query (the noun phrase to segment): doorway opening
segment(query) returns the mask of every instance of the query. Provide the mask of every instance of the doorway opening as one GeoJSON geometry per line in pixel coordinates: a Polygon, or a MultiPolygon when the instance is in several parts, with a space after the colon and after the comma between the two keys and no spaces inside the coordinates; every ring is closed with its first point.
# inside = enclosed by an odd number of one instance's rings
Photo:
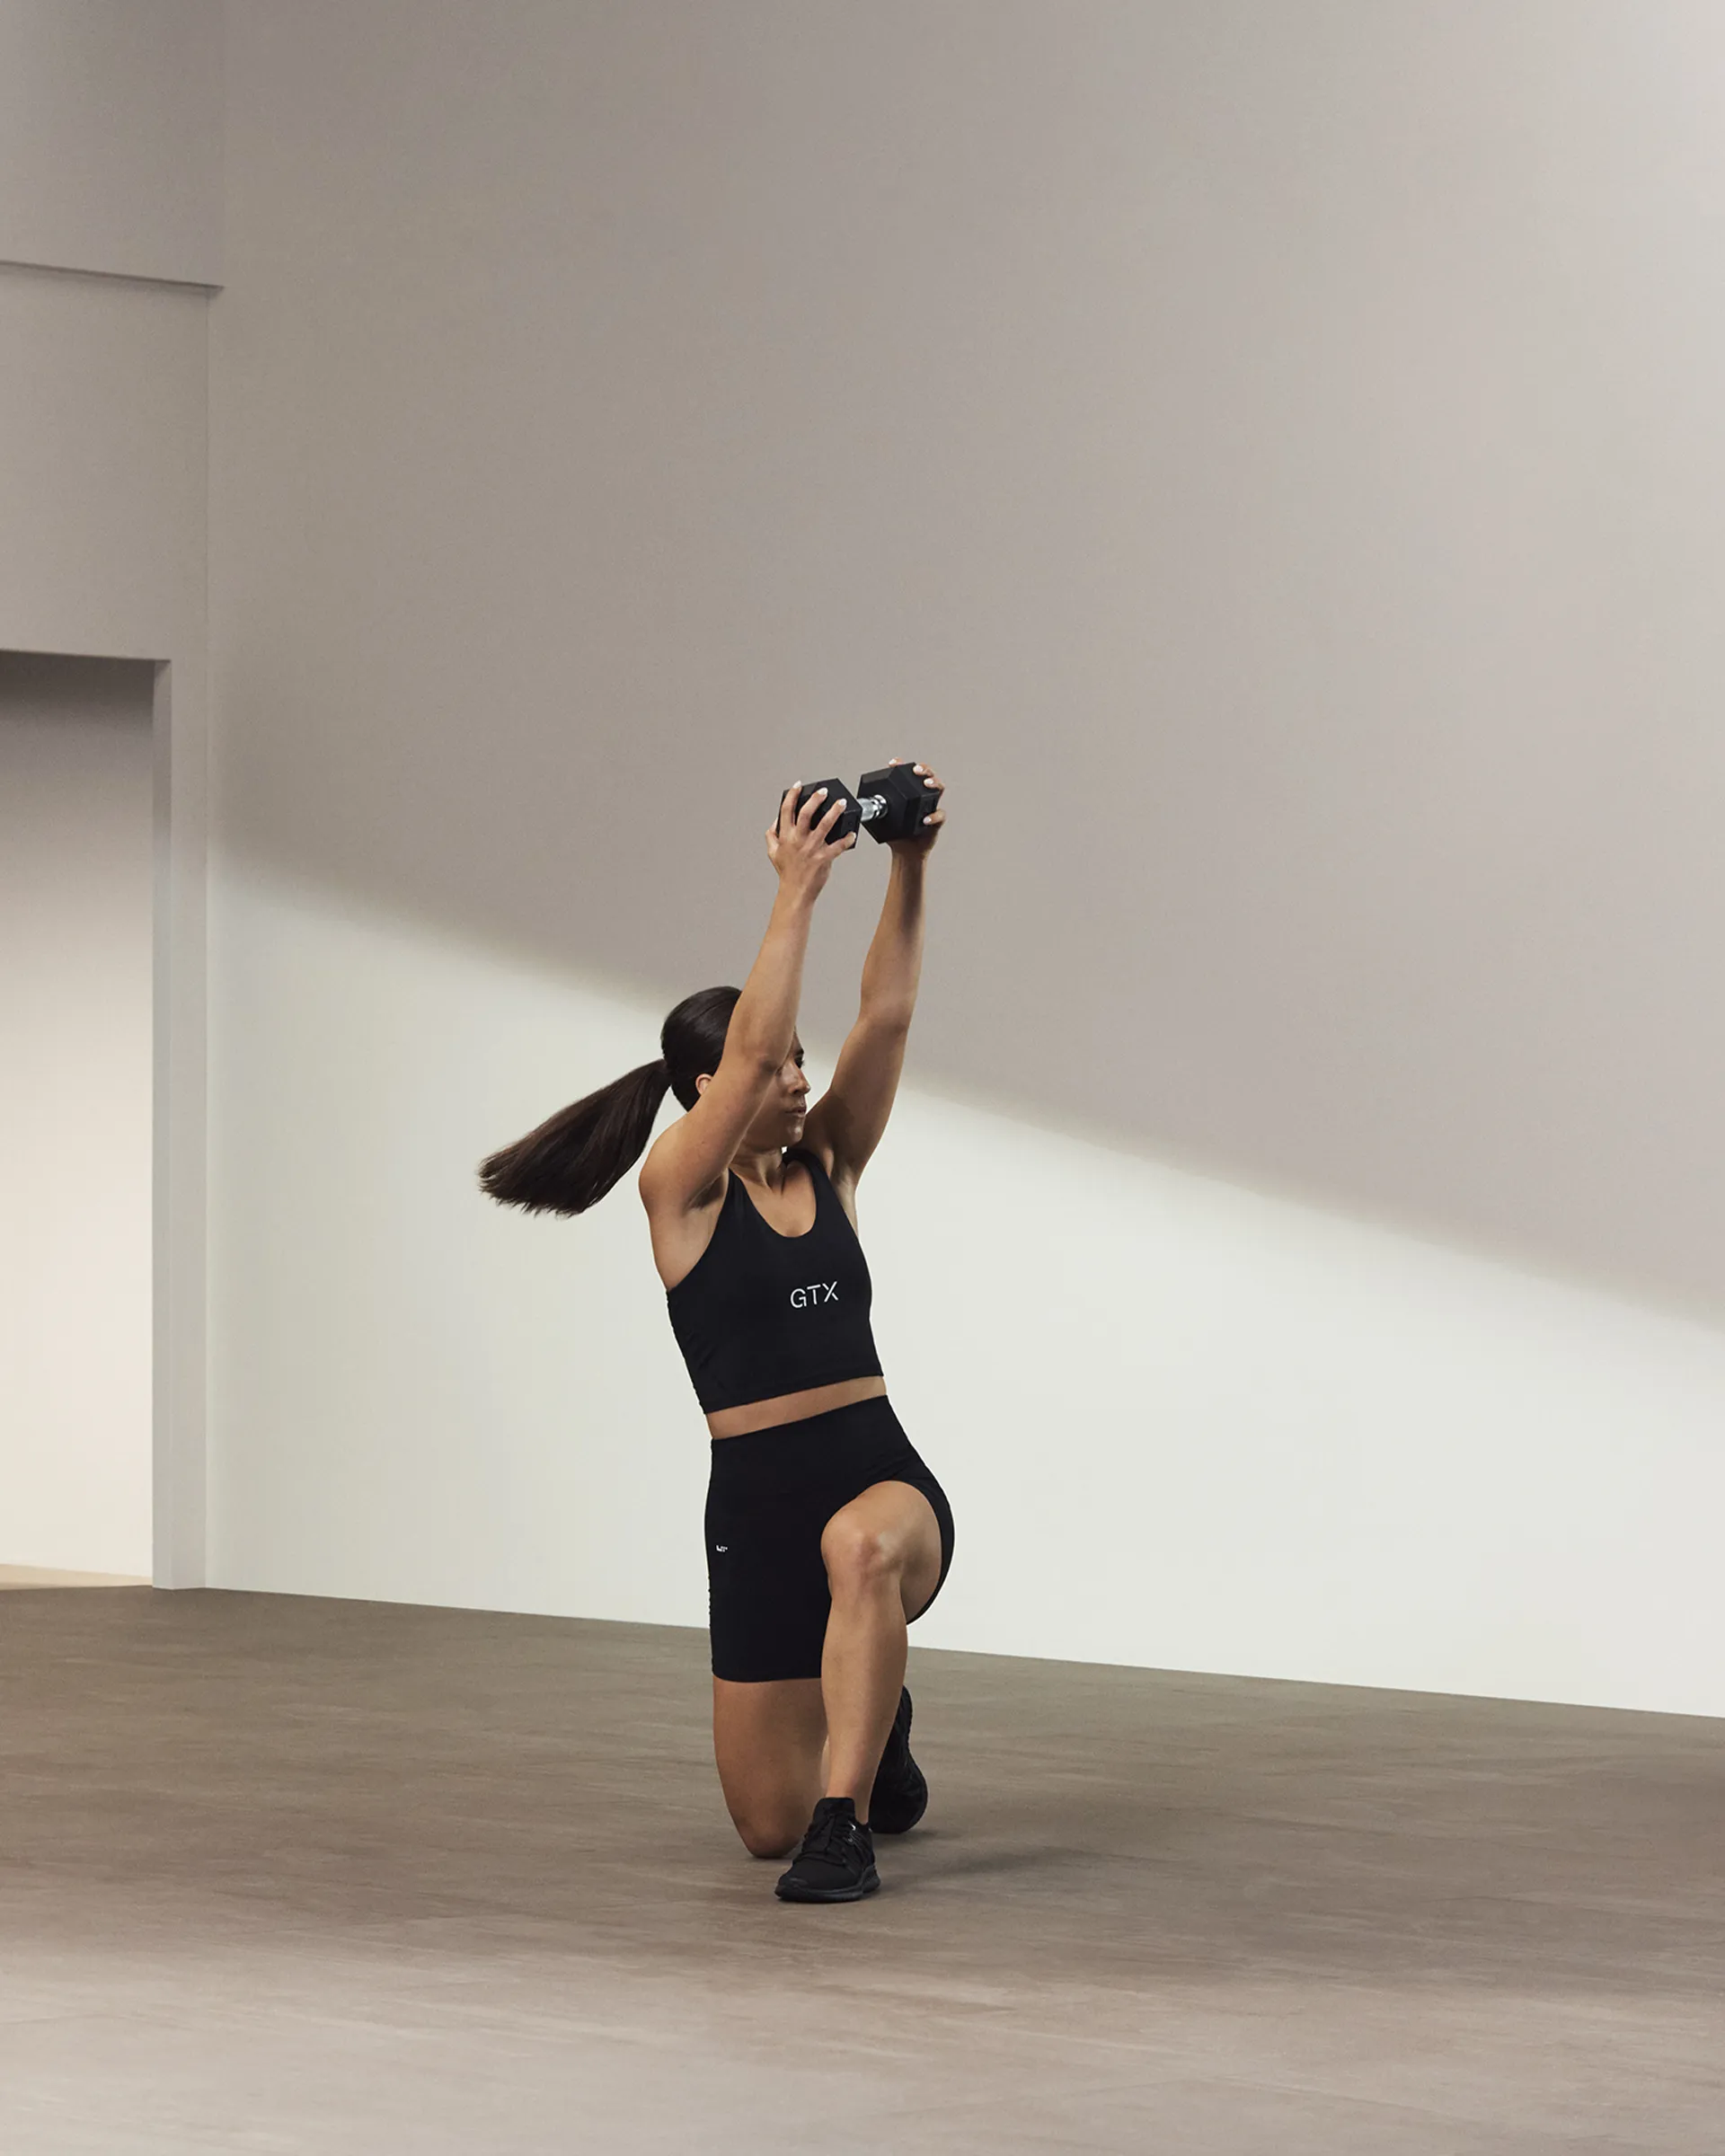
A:
{"type": "Polygon", "coordinates": [[[152,1570],[153,1297],[154,663],[0,652],[0,1586],[145,1581],[152,1570]]]}

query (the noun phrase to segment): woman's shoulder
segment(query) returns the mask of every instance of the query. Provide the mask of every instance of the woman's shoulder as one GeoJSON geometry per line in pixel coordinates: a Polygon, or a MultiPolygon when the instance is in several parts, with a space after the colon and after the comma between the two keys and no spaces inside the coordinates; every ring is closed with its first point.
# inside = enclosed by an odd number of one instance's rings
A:
{"type": "Polygon", "coordinates": [[[726,1171],[716,1183],[699,1195],[696,1204],[670,1212],[649,1210],[650,1233],[655,1264],[668,1294],[683,1286],[698,1268],[719,1239],[722,1224],[731,1211],[737,1180],[726,1171]]]}

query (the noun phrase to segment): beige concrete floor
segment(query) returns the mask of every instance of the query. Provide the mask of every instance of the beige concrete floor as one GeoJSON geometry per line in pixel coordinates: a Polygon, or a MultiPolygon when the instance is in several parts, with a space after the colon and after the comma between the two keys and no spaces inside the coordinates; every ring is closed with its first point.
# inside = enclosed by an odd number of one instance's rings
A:
{"type": "Polygon", "coordinates": [[[0,1598],[0,2144],[6,2155],[562,2156],[564,2152],[1190,2152],[1220,2156],[1577,2156],[1725,2151],[1725,1723],[927,1653],[913,1657],[917,1744],[934,1791],[926,1827],[881,1848],[882,1894],[853,1908],[785,1907],[730,1834],[707,1754],[704,1639],[686,1631],[356,1604],[143,1590],[0,1598]]]}
{"type": "Polygon", "coordinates": [[[0,1590],[48,1587],[102,1587],[148,1586],[147,1579],[136,1576],[74,1571],[31,1567],[0,1565],[0,1590]]]}

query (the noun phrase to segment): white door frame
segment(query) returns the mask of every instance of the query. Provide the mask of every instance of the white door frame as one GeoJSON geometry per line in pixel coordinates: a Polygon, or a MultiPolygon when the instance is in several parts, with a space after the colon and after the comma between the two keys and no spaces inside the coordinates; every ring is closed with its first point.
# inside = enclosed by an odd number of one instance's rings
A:
{"type": "Polygon", "coordinates": [[[209,309],[209,288],[27,264],[0,265],[4,393],[0,398],[0,461],[10,488],[0,530],[0,648],[49,656],[142,661],[153,664],[153,1577],[164,1587],[206,1583],[206,864],[208,851],[209,309]]]}
{"type": "Polygon", "coordinates": [[[202,653],[190,663],[155,659],[153,705],[154,821],[153,985],[153,1577],[157,1587],[193,1587],[206,1584],[207,1427],[207,796],[202,653]]]}

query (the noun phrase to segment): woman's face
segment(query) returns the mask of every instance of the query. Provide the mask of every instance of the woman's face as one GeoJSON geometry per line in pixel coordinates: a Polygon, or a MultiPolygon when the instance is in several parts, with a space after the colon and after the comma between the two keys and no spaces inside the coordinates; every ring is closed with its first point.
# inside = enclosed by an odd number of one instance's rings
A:
{"type": "MultiPolygon", "coordinates": [[[[799,1038],[794,1039],[791,1054],[778,1070],[744,1138],[743,1148],[764,1151],[792,1144],[801,1140],[806,1118],[809,1086],[803,1069],[805,1052],[799,1038]]],[[[704,1074],[697,1080],[697,1087],[703,1093],[712,1079],[704,1074]]]]}
{"type": "Polygon", "coordinates": [[[809,1086],[804,1072],[804,1051],[799,1039],[795,1039],[791,1055],[781,1067],[767,1100],[781,1114],[781,1119],[789,1135],[773,1142],[793,1144],[801,1135],[807,1111],[809,1086]]]}

